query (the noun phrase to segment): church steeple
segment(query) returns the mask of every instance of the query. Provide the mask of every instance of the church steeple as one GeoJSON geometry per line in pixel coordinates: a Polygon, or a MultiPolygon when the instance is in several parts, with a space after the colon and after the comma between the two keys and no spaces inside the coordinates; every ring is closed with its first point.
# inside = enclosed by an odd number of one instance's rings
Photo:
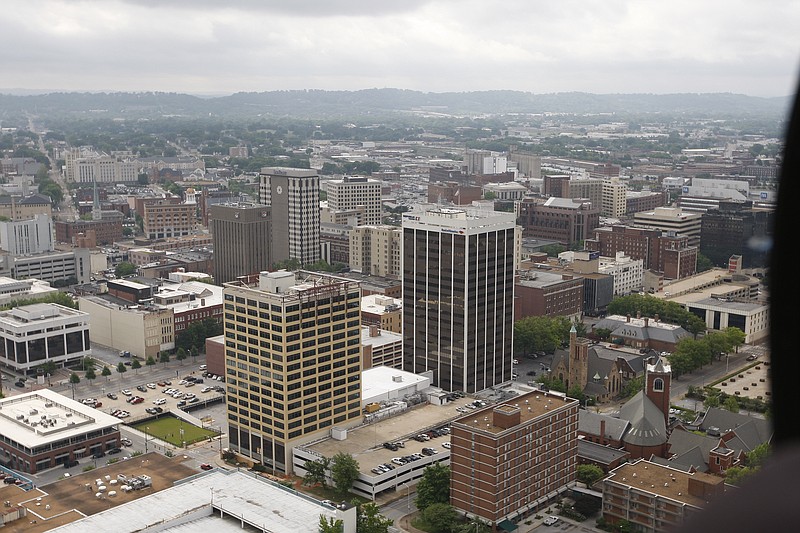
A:
{"type": "Polygon", "coordinates": [[[646,364],[645,394],[664,414],[665,421],[668,426],[669,423],[670,394],[671,382],[671,367],[669,363],[659,356],[654,364],[646,364]]]}

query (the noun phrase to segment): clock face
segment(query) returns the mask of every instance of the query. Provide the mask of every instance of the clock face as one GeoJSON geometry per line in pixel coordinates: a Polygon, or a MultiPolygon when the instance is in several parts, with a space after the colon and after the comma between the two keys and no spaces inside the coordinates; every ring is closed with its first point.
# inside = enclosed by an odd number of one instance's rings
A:
{"type": "Polygon", "coordinates": [[[283,191],[282,186],[277,186],[276,189],[276,193],[278,194],[282,194],[283,191]]]}

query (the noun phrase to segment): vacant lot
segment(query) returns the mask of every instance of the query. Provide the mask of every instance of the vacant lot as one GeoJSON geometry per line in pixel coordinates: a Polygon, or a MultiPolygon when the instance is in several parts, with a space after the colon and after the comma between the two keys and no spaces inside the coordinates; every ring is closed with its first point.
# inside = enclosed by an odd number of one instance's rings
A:
{"type": "Polygon", "coordinates": [[[218,435],[217,431],[201,428],[182,420],[172,416],[163,416],[157,419],[131,426],[136,429],[143,432],[147,435],[157,438],[174,445],[180,447],[185,443],[187,445],[200,441],[205,440],[218,435]]]}

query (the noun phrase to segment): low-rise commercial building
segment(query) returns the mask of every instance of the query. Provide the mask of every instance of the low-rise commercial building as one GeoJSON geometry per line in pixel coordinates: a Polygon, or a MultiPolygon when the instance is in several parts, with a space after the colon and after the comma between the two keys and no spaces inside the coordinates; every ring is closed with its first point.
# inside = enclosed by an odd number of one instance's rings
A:
{"type": "Polygon", "coordinates": [[[22,472],[34,474],[43,470],[85,457],[89,457],[95,453],[120,446],[119,419],[47,389],[0,399],[0,463],[9,468],[22,472]]]}
{"type": "Polygon", "coordinates": [[[18,307],[0,313],[0,365],[22,372],[27,372],[46,362],[52,362],[59,366],[71,361],[76,361],[90,354],[90,318],[87,313],[57,304],[41,303],[18,307]]]}

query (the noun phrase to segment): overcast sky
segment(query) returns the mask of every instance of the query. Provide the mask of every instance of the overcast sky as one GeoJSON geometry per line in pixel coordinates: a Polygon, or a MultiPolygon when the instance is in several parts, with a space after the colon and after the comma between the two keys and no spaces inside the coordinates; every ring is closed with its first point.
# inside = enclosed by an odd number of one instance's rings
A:
{"type": "Polygon", "coordinates": [[[608,93],[732,92],[760,96],[782,96],[795,93],[800,62],[800,0],[509,0],[493,2],[482,0],[1,0],[3,26],[0,32],[1,90],[18,89],[89,91],[160,91],[210,94],[291,89],[352,90],[389,87],[434,92],[509,89],[540,93],[577,91],[608,93]]]}

